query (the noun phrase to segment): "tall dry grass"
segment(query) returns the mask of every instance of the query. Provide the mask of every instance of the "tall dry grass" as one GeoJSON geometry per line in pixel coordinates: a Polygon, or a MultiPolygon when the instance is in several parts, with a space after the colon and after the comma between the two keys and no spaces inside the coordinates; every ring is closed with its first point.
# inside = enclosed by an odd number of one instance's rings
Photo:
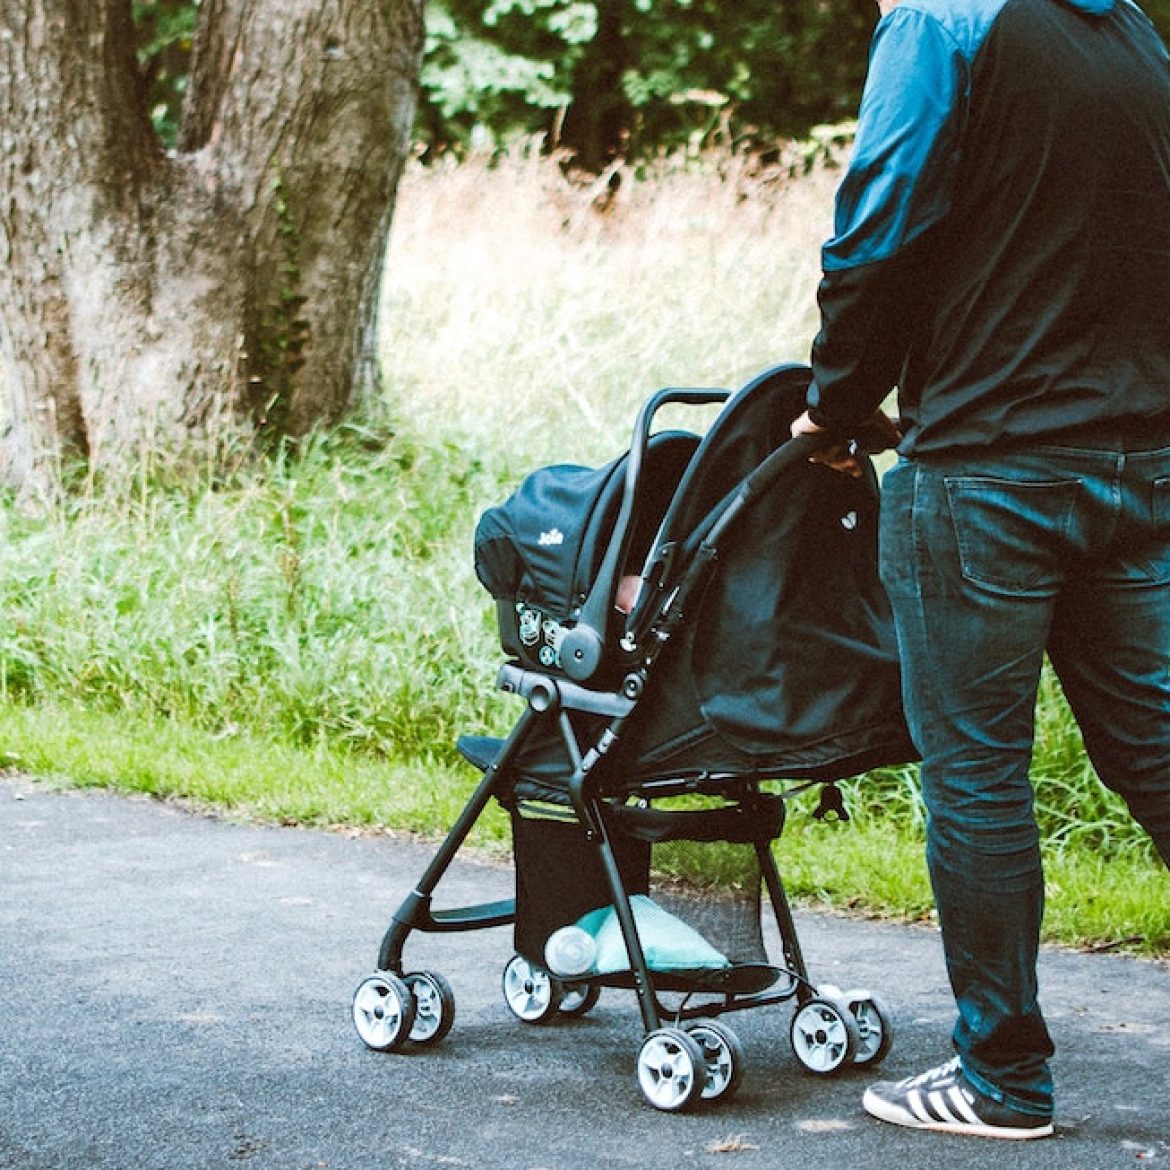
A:
{"type": "Polygon", "coordinates": [[[508,451],[519,467],[569,458],[594,463],[623,448],[636,409],[649,393],[665,385],[737,385],[771,362],[806,360],[813,331],[820,245],[829,232],[836,171],[822,166],[795,182],[785,166],[765,167],[748,156],[724,155],[680,165],[673,161],[585,184],[566,174],[559,160],[530,151],[408,171],[400,188],[385,283],[382,352],[389,393],[397,416],[424,434],[450,434],[481,449],[508,451]]]}

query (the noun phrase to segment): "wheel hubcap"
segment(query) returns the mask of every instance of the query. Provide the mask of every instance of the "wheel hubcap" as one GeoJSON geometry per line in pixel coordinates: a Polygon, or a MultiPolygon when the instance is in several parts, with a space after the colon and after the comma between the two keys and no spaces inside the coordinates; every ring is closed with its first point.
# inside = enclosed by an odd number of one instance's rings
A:
{"type": "Polygon", "coordinates": [[[688,1054],[679,1042],[666,1037],[653,1037],[643,1047],[639,1061],[639,1080],[648,1099],[656,1106],[662,1108],[671,1108],[686,1100],[692,1092],[695,1081],[696,1070],[688,1054]]]}
{"type": "Polygon", "coordinates": [[[372,1047],[381,1047],[393,1042],[403,1020],[402,1006],[388,984],[375,980],[369,980],[355,994],[353,1013],[356,1026],[363,1039],[372,1047]]]}

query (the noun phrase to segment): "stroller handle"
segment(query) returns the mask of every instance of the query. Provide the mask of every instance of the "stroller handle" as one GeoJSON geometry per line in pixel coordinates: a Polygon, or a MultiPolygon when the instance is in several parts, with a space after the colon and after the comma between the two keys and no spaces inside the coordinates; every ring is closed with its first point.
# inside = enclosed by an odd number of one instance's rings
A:
{"type": "MultiPolygon", "coordinates": [[[[579,682],[587,681],[597,670],[603,658],[611,604],[621,567],[625,563],[632,534],[632,519],[640,477],[654,417],[667,404],[704,405],[724,402],[731,396],[728,390],[711,388],[666,388],[652,395],[638,414],[626,469],[625,488],[614,530],[590,592],[582,606],[577,622],[566,634],[560,650],[562,668],[568,677],[579,682]]],[[[743,484],[737,496],[715,521],[707,533],[704,543],[713,543],[752,497],[765,490],[787,468],[809,458],[833,440],[826,434],[805,434],[789,439],[769,455],[743,484]]]]}
{"type": "Polygon", "coordinates": [[[811,460],[814,455],[834,442],[834,437],[827,433],[805,433],[790,438],[772,452],[744,481],[731,501],[719,509],[709,526],[701,525],[698,531],[704,532],[701,544],[709,546],[717,545],[719,538],[749,501],[768,490],[783,473],[800,462],[811,460]]]}

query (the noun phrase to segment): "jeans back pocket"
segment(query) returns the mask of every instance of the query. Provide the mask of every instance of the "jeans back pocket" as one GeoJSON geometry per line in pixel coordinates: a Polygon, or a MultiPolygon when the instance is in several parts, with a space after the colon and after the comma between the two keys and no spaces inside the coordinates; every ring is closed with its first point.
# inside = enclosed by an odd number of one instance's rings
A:
{"type": "Polygon", "coordinates": [[[1170,580],[1170,477],[1158,477],[1151,480],[1149,486],[1149,518],[1139,511],[1134,527],[1140,535],[1134,537],[1122,555],[1123,566],[1131,577],[1136,576],[1138,580],[1153,584],[1164,584],[1170,580]]]}
{"type": "Polygon", "coordinates": [[[1075,506],[1081,486],[1078,480],[1033,481],[981,476],[945,477],[948,504],[964,579],[991,589],[1021,593],[1045,593],[1056,587],[1062,580],[1068,554],[1075,506]]]}

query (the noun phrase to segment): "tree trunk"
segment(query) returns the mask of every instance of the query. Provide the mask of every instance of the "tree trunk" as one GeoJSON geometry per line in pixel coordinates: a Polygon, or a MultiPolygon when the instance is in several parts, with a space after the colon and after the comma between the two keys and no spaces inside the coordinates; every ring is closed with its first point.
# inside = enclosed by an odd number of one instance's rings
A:
{"type": "Polygon", "coordinates": [[[423,35],[423,0],[202,0],[179,148],[165,155],[147,119],[136,59],[129,0],[0,0],[0,385],[8,418],[0,446],[0,475],[27,490],[52,482],[58,459],[79,453],[99,468],[144,450],[181,452],[265,427],[295,436],[341,413],[374,380],[377,291],[397,181],[410,137],[423,35]]]}
{"type": "Polygon", "coordinates": [[[572,81],[573,101],[569,108],[562,132],[563,142],[574,150],[579,164],[589,171],[599,171],[628,150],[627,139],[632,127],[633,111],[623,92],[622,81],[628,57],[625,33],[626,0],[597,0],[597,31],[575,69],[572,81]]]}

